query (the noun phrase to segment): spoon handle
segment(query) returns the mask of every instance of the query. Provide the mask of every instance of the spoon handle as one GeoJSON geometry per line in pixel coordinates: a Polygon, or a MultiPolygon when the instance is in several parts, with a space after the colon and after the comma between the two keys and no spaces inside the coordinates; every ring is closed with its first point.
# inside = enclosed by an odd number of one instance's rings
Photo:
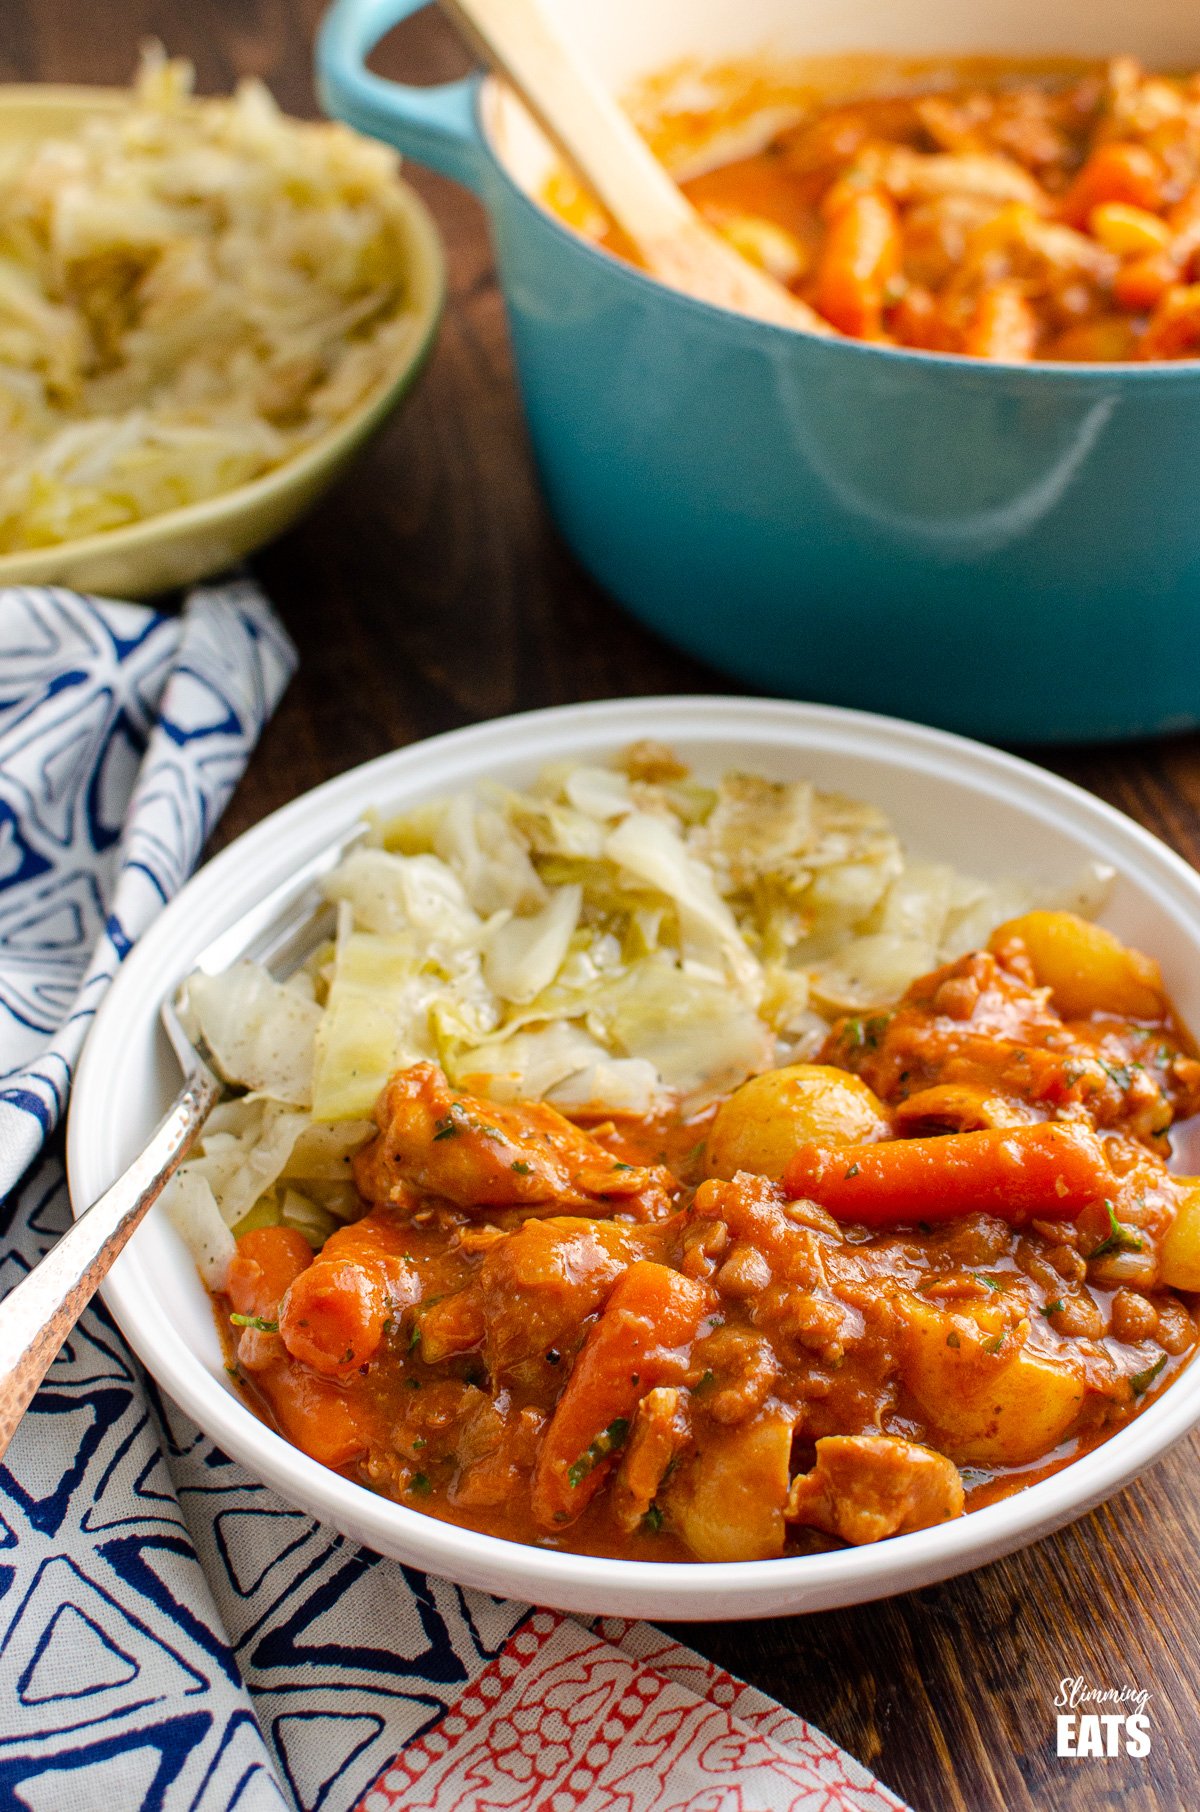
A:
{"type": "Polygon", "coordinates": [[[206,1071],[196,1071],[188,1079],[145,1148],[122,1175],[76,1221],[20,1283],[0,1303],[0,1458],[49,1368],[102,1279],[195,1140],[221,1094],[220,1084],[206,1071]]]}
{"type": "Polygon", "coordinates": [[[664,282],[717,305],[793,327],[828,334],[830,326],[782,285],[747,261],[698,214],[611,95],[557,33],[538,0],[441,0],[442,9],[474,50],[509,83],[553,143],[568,160],[636,248],[645,267],[664,282]]]}

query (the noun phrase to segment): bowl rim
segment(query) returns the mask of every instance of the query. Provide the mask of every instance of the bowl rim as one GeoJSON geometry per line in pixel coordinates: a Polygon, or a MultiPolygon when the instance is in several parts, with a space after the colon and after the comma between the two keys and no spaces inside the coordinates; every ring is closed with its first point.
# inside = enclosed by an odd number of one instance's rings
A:
{"type": "MultiPolygon", "coordinates": [[[[422,198],[400,174],[391,177],[403,210],[412,270],[418,275],[399,361],[348,414],[333,423],[316,439],[261,475],[208,497],[82,537],[0,554],[0,585],[54,582],[53,574],[68,562],[75,566],[92,557],[132,555],[160,541],[220,526],[222,522],[252,512],[310,480],[379,426],[419,374],[431,350],[448,293],[445,259],[436,223],[422,198]]],[[[104,86],[0,83],[0,116],[25,109],[57,116],[116,113],[126,103],[131,90],[104,86]]],[[[297,124],[322,123],[285,117],[297,124]]]]}
{"type": "Polygon", "coordinates": [[[495,126],[502,94],[516,99],[498,76],[489,73],[475,79],[474,107],[477,132],[492,168],[497,172],[508,193],[539,222],[556,230],[577,252],[644,297],[651,294],[668,297],[688,311],[731,325],[729,329],[774,351],[784,340],[846,356],[940,369],[964,379],[975,376],[983,383],[998,381],[991,374],[1062,388],[1110,386],[1118,376],[1142,386],[1190,380],[1200,388],[1200,358],[1175,360],[1079,361],[984,359],[967,355],[876,343],[836,333],[819,334],[746,315],[671,287],[595,243],[561,218],[517,179],[496,142],[495,126]]]}
{"type": "MultiPolygon", "coordinates": [[[[953,778],[1046,824],[1068,815],[1074,829],[1122,845],[1142,890],[1196,923],[1195,941],[1200,948],[1200,875],[1150,833],[1101,800],[1023,760],[945,732],[845,709],[748,698],[688,696],[589,702],[505,717],[409,745],[341,774],[268,815],[205,865],[156,920],[118,972],[85,1045],[66,1132],[72,1205],[92,1199],[115,1175],[116,1118],[104,1102],[105,1076],[116,1076],[125,1020],[156,1026],[163,976],[180,973],[181,951],[194,949],[245,905],[249,879],[255,896],[300,861],[374,794],[421,792],[423,773],[435,759],[444,764],[432,784],[440,791],[481,778],[496,764],[551,758],[563,739],[600,750],[647,734],[718,746],[733,740],[801,752],[858,753],[953,778]],[[142,977],[158,985],[147,999],[142,977]]],[[[856,1603],[952,1576],[1038,1540],[1093,1507],[1160,1458],[1200,1420],[1200,1366],[1189,1364],[1137,1418],[1062,1470],[962,1519],[866,1547],[765,1561],[657,1565],[532,1547],[458,1527],[385,1499],[310,1460],[263,1423],[223,1379],[218,1381],[165,1315],[160,1346],[126,1258],[120,1259],[101,1292],[128,1341],[168,1394],[225,1450],[286,1497],[369,1545],[456,1582],[574,1610],[687,1618],[763,1616],[856,1603]]]]}

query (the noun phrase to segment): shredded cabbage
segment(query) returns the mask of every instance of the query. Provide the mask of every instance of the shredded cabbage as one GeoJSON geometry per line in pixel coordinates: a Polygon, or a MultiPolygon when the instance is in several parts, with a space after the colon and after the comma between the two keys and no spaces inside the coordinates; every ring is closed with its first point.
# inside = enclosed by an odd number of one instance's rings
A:
{"type": "Polygon", "coordinates": [[[238,1231],[283,1220],[317,1245],[335,1225],[361,1211],[350,1163],[372,1132],[371,1112],[391,1073],[415,1060],[436,1060],[455,1084],[503,1101],[544,1099],[582,1118],[698,1111],[757,1071],[815,1055],[835,1015],[894,1003],[917,975],[985,941],[996,924],[1039,903],[1098,913],[1113,877],[1096,867],[1056,894],[1016,880],[985,883],[940,864],[910,861],[878,808],[795,781],[729,773],[714,786],[696,781],[670,751],[641,744],[610,767],[558,763],[520,793],[492,785],[428,802],[379,828],[377,846],[356,848],[325,882],[340,914],[337,940],[283,986],[249,964],[189,982],[193,1029],[203,1035],[224,1073],[250,1092],[219,1107],[173,1189],[172,1211],[214,1276],[222,1262],[211,1215],[238,1231]]]}
{"type": "Polygon", "coordinates": [[[298,124],[282,116],[262,84],[247,80],[231,99],[193,99],[191,68],[147,51],[127,109],[88,116],[72,134],[0,146],[0,552],[44,546],[107,530],[224,492],[281,464],[353,411],[395,371],[413,330],[406,286],[405,221],[392,152],[335,124],[298,124]]]}
{"type": "Polygon", "coordinates": [[[186,1015],[190,1035],[206,1045],[223,1077],[279,1102],[307,1108],[312,1100],[313,1045],[323,1014],[303,976],[279,985],[258,965],[245,960],[218,978],[196,972],[188,981],[186,1015]]]}

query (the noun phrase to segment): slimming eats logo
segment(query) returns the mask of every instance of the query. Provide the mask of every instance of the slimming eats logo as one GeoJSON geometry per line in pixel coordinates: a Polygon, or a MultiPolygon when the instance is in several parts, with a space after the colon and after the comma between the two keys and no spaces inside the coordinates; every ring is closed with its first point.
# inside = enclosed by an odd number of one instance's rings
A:
{"type": "Polygon", "coordinates": [[[1093,1688],[1081,1677],[1063,1677],[1053,1704],[1057,1710],[1057,1756],[1072,1758],[1129,1756],[1140,1759],[1148,1755],[1151,1745],[1150,1722],[1146,1708],[1152,1695],[1145,1689],[1129,1686],[1117,1688],[1093,1688]]]}

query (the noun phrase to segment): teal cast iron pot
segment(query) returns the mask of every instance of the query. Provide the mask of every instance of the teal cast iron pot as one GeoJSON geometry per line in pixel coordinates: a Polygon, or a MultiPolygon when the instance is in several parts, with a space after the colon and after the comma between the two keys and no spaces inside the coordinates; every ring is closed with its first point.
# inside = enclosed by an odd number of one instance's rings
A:
{"type": "MultiPolygon", "coordinates": [[[[714,308],[666,288],[586,242],[535,201],[548,152],[512,96],[493,80],[410,89],[370,73],[364,60],[376,42],[423,0],[337,0],[318,38],[319,88],[328,111],[473,189],[488,208],[530,436],[547,498],[567,542],[604,587],[663,637],[763,690],[905,715],[998,741],[1062,741],[1135,736],[1200,724],[1200,364],[1004,365],[803,335],[714,308]]],[[[955,0],[896,0],[879,10],[878,37],[855,8],[857,40],[847,38],[839,6],[712,0],[694,8],[664,0],[546,0],[614,90],[687,54],[716,62],[770,43],[794,54],[860,49],[937,53],[1134,50],[1163,68],[1199,63],[1200,30],[1176,4],[1153,0],[1134,23],[1096,4],[1060,6],[1048,43],[1037,0],[1001,0],[984,21],[955,0]]]]}

